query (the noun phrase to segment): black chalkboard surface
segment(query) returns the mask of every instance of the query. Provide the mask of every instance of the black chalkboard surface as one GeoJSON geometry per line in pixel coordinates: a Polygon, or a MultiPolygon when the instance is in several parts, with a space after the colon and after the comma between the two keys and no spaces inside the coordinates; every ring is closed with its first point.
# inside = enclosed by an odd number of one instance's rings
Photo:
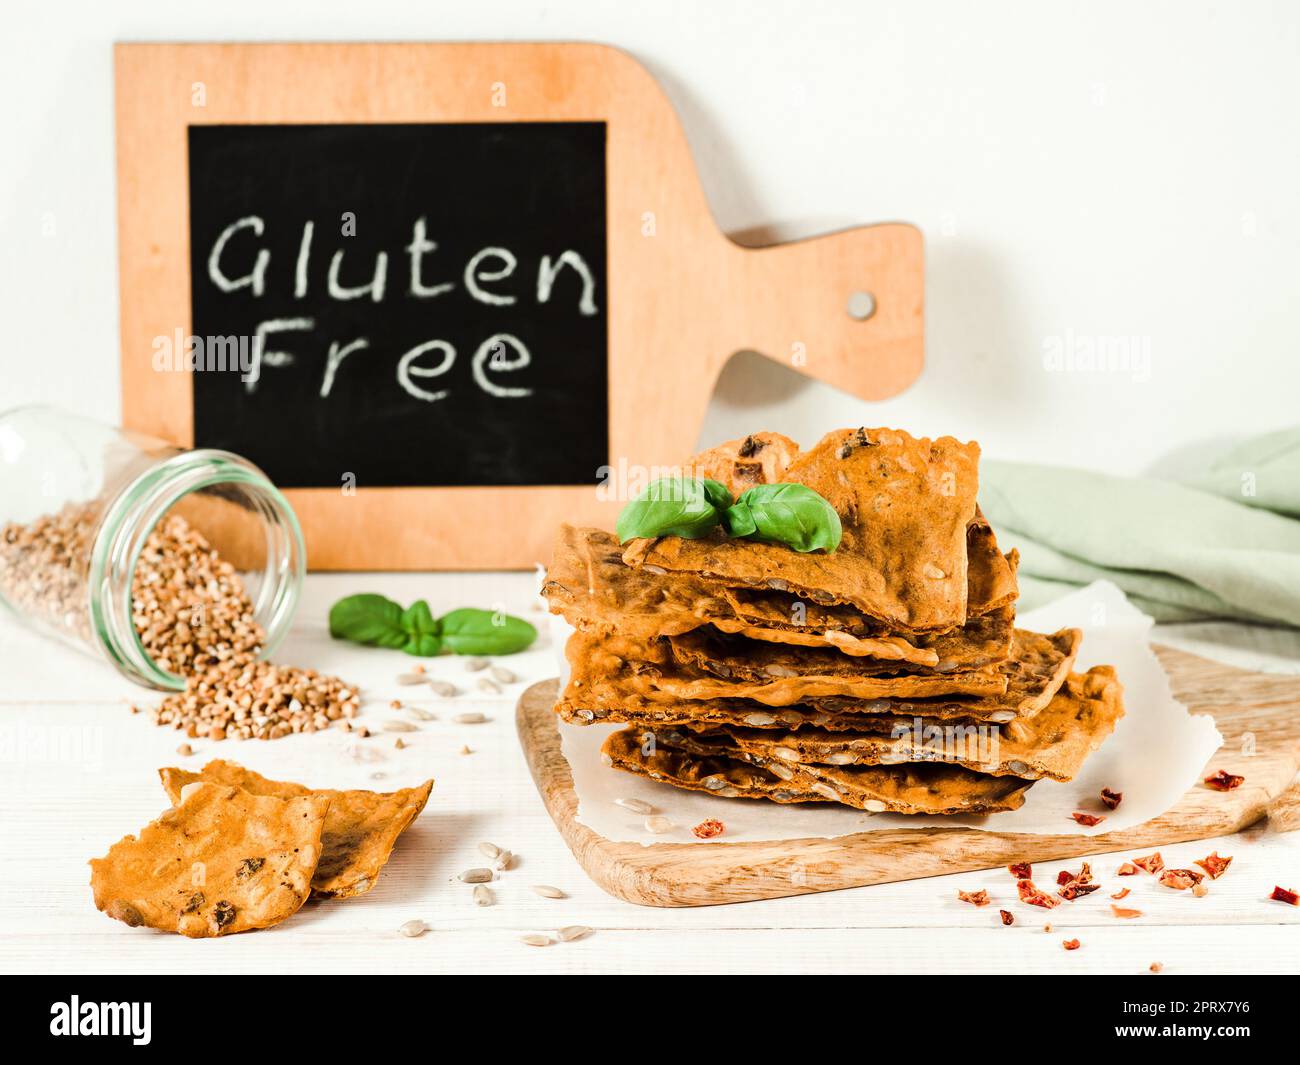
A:
{"type": "Polygon", "coordinates": [[[605,123],[508,123],[190,126],[188,131],[192,322],[194,434],[194,446],[230,449],[256,462],[281,487],[544,485],[594,484],[608,453],[605,123]]]}

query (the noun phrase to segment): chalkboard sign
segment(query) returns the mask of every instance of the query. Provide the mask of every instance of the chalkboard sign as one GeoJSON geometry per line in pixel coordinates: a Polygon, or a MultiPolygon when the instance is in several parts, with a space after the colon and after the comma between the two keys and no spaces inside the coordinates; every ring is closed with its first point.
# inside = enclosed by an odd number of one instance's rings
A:
{"type": "Polygon", "coordinates": [[[795,371],[872,401],[895,395],[915,379],[924,363],[924,245],[915,227],[890,222],[762,248],[739,245],[717,229],[675,111],[655,79],[625,51],[593,43],[536,42],[122,43],[114,45],[118,169],[122,417],[124,426],[183,445],[226,447],[258,461],[282,488],[299,518],[313,570],[527,568],[549,557],[559,523],[612,527],[622,503],[647,477],[697,450],[710,396],[724,366],[736,351],[758,352],[795,371]],[[208,367],[231,347],[261,336],[255,381],[208,367]]]}
{"type": "Polygon", "coordinates": [[[192,374],[194,444],[236,451],[257,463],[282,488],[594,484],[609,459],[608,422],[605,123],[597,122],[197,125],[188,128],[192,334],[211,361],[192,374]]]}

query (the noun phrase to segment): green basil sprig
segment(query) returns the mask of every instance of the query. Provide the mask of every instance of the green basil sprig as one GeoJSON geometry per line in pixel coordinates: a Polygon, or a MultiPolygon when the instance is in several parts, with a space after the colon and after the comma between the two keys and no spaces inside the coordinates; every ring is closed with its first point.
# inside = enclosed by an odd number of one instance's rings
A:
{"type": "Polygon", "coordinates": [[[726,510],[724,520],[729,535],[765,542],[782,544],[803,553],[819,550],[833,552],[839,546],[842,536],[842,527],[838,514],[825,498],[809,487],[796,483],[754,485],[742,494],[735,504],[726,510]]]}
{"type": "Polygon", "coordinates": [[[616,524],[616,533],[621,544],[635,538],[648,538],[671,535],[692,539],[707,536],[721,521],[723,512],[733,502],[729,490],[719,482],[707,479],[672,477],[653,480],[622,509],[616,524]]]}
{"type": "Polygon", "coordinates": [[[329,612],[329,629],[332,637],[368,645],[400,650],[412,655],[430,657],[446,650],[459,654],[503,655],[525,650],[535,639],[538,632],[529,622],[507,614],[474,608],[460,608],[435,619],[425,600],[418,600],[405,610],[397,603],[376,593],[363,593],[343,598],[335,603],[329,612]]]}
{"type": "Polygon", "coordinates": [[[648,538],[671,535],[691,539],[705,537],[721,523],[728,536],[784,545],[800,552],[835,551],[843,537],[840,518],[828,501],[813,489],[798,483],[767,484],[751,486],[735,503],[725,485],[710,479],[677,477],[654,480],[621,510],[615,529],[621,544],[635,538],[648,538]]]}

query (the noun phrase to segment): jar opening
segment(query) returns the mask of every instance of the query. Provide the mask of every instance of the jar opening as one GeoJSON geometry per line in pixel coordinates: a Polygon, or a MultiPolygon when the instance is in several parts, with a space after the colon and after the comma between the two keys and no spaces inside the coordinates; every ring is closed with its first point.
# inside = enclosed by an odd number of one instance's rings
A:
{"type": "MultiPolygon", "coordinates": [[[[305,568],[305,554],[299,525],[288,503],[256,466],[229,452],[206,449],[182,453],[145,471],[108,503],[93,552],[89,593],[92,625],[109,658],[133,679],[156,688],[178,691],[186,687],[175,663],[155,661],[136,628],[136,592],[147,621],[149,604],[166,592],[167,578],[150,559],[149,576],[157,587],[137,581],[141,558],[152,532],[173,515],[184,519],[185,527],[197,533],[215,556],[204,565],[229,565],[251,604],[252,617],[264,632],[259,651],[264,656],[282,640],[293,616],[305,568]]],[[[200,616],[190,619],[201,626],[210,620],[200,616]]],[[[175,559],[165,565],[184,565],[184,559],[175,559]]]]}

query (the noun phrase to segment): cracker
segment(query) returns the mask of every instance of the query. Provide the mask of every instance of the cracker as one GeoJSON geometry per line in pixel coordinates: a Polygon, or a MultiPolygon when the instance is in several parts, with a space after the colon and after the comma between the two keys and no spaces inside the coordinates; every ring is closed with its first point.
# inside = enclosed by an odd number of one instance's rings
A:
{"type": "Polygon", "coordinates": [[[97,909],[133,927],[144,926],[196,938],[225,935],[272,926],[294,914],[307,899],[321,852],[321,839],[330,800],[321,794],[287,798],[254,795],[240,788],[216,783],[197,783],[176,799],[177,804],[134,836],[129,835],[111,847],[106,857],[91,860],[91,884],[97,909]]]}
{"type": "Polygon", "coordinates": [[[1008,601],[995,606],[982,597],[994,594],[1015,601],[1014,555],[1003,558],[987,525],[971,524],[975,540],[991,540],[992,553],[972,554],[969,607],[973,617],[963,627],[938,635],[887,632],[880,623],[848,607],[813,603],[782,591],[725,588],[692,574],[670,574],[626,566],[614,535],[599,530],[562,526],[543,588],[551,609],[577,628],[613,630],[644,638],[685,633],[709,622],[721,630],[754,639],[797,646],[830,647],[853,656],[936,666],[943,660],[962,666],[973,666],[982,658],[1006,657],[1013,613],[1008,601]]]}
{"type": "Polygon", "coordinates": [[[884,767],[873,766],[833,769],[776,765],[775,772],[757,764],[712,754],[698,743],[690,750],[664,743],[658,735],[652,741],[639,729],[627,729],[611,734],[602,746],[602,755],[612,767],[683,788],[730,798],[759,798],[782,803],[832,801],[873,812],[893,812],[911,814],[983,814],[1019,808],[1031,782],[1008,777],[983,776],[955,766],[935,764],[884,767]]]}
{"type": "Polygon", "coordinates": [[[1001,727],[957,724],[940,725],[926,721],[901,721],[895,732],[871,735],[838,733],[814,727],[792,732],[753,728],[725,728],[719,735],[742,756],[746,754],[810,765],[889,765],[920,762],[946,762],[987,774],[1067,781],[1073,779],[1087,757],[1100,746],[1123,715],[1122,690],[1112,666],[1096,666],[1085,674],[1072,674],[1044,710],[1030,718],[1001,727]]]}
{"type": "Polygon", "coordinates": [[[720,678],[676,660],[666,639],[640,640],[629,636],[577,631],[569,639],[565,652],[572,670],[565,696],[572,699],[601,680],[614,680],[650,698],[676,701],[727,698],[751,699],[770,706],[787,706],[815,699],[838,696],[862,700],[894,698],[920,698],[944,695],[996,695],[1006,693],[1009,678],[995,667],[941,674],[878,676],[862,671],[863,661],[831,652],[802,652],[821,657],[795,676],[767,676],[753,680],[720,678]]]}
{"type": "Polygon", "coordinates": [[[906,674],[943,674],[980,669],[1003,662],[1011,655],[1014,629],[1014,615],[1010,607],[973,621],[954,634],[920,638],[931,642],[933,661],[919,662],[880,656],[847,656],[838,648],[799,646],[770,641],[756,641],[729,633],[717,626],[705,626],[667,638],[675,662],[694,670],[725,678],[758,681],[786,673],[876,676],[906,674]]]}
{"type": "Polygon", "coordinates": [[[786,481],[805,484],[823,495],[840,515],[844,537],[836,552],[797,553],[784,546],[727,538],[721,532],[698,540],[670,537],[631,541],[623,558],[631,566],[653,565],[674,572],[696,573],[729,587],[774,588],[821,602],[847,604],[895,629],[939,631],[963,625],[967,614],[967,526],[976,516],[979,446],[945,437],[933,441],[886,429],[835,430],[793,461],[783,475],[786,481]]]}
{"type": "Polygon", "coordinates": [[[951,696],[924,698],[814,698],[801,705],[775,706],[740,697],[722,697],[699,700],[665,697],[647,677],[645,664],[625,661],[604,644],[595,654],[570,648],[575,672],[554,708],[562,718],[573,723],[614,722],[637,724],[733,725],[787,729],[818,728],[834,731],[890,732],[917,717],[936,721],[1003,724],[1032,716],[1046,707],[1069,675],[1081,640],[1080,630],[1066,629],[1049,636],[1016,629],[1012,658],[997,667],[1007,683],[1004,694],[983,697],[951,696]]]}
{"type": "Polygon", "coordinates": [[[321,841],[322,853],[311,884],[313,897],[348,898],[363,894],[373,887],[399,836],[419,814],[427,802],[433,783],[432,779],[417,787],[384,793],[362,790],[311,789],[296,783],[270,780],[233,762],[214,760],[197,772],[168,767],[159,771],[165,789],[174,802],[185,785],[202,780],[235,786],[255,795],[285,798],[314,795],[330,801],[321,841]]]}
{"type": "Polygon", "coordinates": [[[784,480],[786,472],[799,453],[799,445],[789,438],[777,433],[759,432],[718,446],[700,453],[688,460],[683,471],[685,475],[712,479],[724,484],[736,498],[746,490],[756,484],[778,483],[784,480]]]}

